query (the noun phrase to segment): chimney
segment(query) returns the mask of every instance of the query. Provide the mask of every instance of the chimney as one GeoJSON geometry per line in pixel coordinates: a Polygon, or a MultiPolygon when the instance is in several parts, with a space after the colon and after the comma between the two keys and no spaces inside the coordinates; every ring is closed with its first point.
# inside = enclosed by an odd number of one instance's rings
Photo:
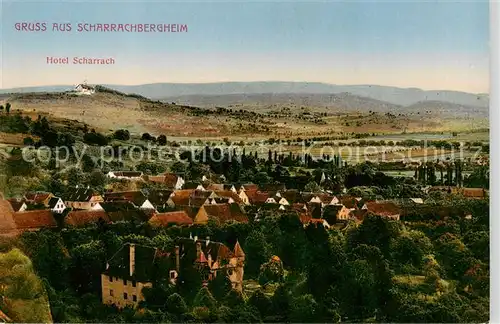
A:
{"type": "Polygon", "coordinates": [[[131,243],[129,245],[129,271],[131,277],[134,274],[135,270],[135,244],[131,243]]]}
{"type": "Polygon", "coordinates": [[[180,267],[180,250],[179,246],[175,246],[176,265],[176,269],[177,273],[179,273],[180,267]]]}

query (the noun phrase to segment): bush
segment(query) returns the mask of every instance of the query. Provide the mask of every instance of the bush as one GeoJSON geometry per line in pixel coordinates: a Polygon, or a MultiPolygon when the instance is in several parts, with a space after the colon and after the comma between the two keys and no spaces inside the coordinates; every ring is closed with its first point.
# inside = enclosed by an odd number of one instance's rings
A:
{"type": "Polygon", "coordinates": [[[113,135],[113,138],[118,140],[122,140],[126,141],[130,139],[130,134],[128,130],[121,129],[116,131],[115,131],[113,135]]]}
{"type": "Polygon", "coordinates": [[[83,137],[83,139],[86,144],[93,145],[104,146],[108,144],[108,138],[102,134],[98,133],[94,131],[89,132],[91,133],[86,133],[83,137]]]}

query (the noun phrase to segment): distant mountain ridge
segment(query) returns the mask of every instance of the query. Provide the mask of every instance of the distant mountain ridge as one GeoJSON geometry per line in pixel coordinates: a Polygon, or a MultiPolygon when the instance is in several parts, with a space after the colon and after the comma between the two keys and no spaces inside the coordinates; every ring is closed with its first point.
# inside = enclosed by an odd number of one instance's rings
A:
{"type": "MultiPolygon", "coordinates": [[[[229,82],[207,83],[160,83],[136,85],[114,85],[104,84],[102,85],[126,93],[135,93],[153,99],[167,99],[171,97],[192,96],[220,96],[240,94],[304,94],[333,94],[348,93],[397,105],[407,106],[424,101],[439,101],[468,106],[489,107],[489,95],[446,90],[424,90],[416,88],[403,88],[375,85],[338,85],[315,82],[298,82],[264,81],[262,82],[229,82]]],[[[19,92],[50,92],[71,90],[73,86],[56,85],[56,86],[1,89],[0,93],[19,92]]]]}

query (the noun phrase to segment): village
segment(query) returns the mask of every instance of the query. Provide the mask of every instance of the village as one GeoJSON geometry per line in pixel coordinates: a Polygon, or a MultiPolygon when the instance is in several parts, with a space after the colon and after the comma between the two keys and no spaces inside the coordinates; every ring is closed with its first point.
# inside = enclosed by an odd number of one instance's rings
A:
{"type": "MultiPolygon", "coordinates": [[[[28,192],[21,197],[0,200],[2,220],[0,224],[0,235],[4,237],[16,237],[27,231],[36,231],[41,229],[82,227],[94,224],[109,224],[119,222],[131,222],[144,223],[153,228],[176,226],[185,227],[212,224],[219,226],[229,223],[253,223],[268,215],[296,215],[304,227],[321,225],[326,229],[341,229],[351,222],[362,223],[367,214],[398,221],[410,213],[426,208],[424,200],[418,197],[403,199],[371,200],[347,194],[336,195],[324,191],[310,192],[289,189],[283,184],[272,184],[261,186],[250,183],[241,184],[226,182],[215,183],[203,175],[199,182],[188,181],[172,172],[149,176],[137,171],[110,171],[105,175],[110,180],[153,184],[158,187],[134,191],[111,191],[99,192],[89,187],[77,186],[68,190],[68,194],[60,197],[48,192],[28,192]]],[[[217,271],[231,269],[230,279],[234,289],[242,290],[245,254],[239,243],[230,248],[221,243],[191,237],[170,251],[162,252],[173,257],[170,268],[169,277],[174,284],[179,272],[179,249],[183,249],[186,244],[193,246],[197,252],[194,264],[203,264],[211,274],[205,280],[215,278],[217,271]],[[228,258],[223,267],[221,258],[228,258]],[[207,246],[220,244],[212,249],[207,246]]],[[[135,278],[136,268],[145,266],[136,261],[134,243],[126,243],[121,249],[126,256],[120,259],[121,264],[117,264],[115,256],[102,275],[102,302],[121,307],[138,305],[144,298],[141,292],[142,288],[151,286],[151,277],[135,278]],[[129,271],[120,271],[125,266],[129,271]]],[[[439,192],[448,195],[457,195],[469,199],[487,199],[487,190],[480,188],[463,188],[447,186],[426,186],[426,193],[439,192]]],[[[324,172],[320,179],[320,184],[327,180],[324,172]]],[[[217,178],[221,180],[225,177],[221,175],[217,178]]],[[[468,219],[472,215],[463,215],[468,219]]]]}

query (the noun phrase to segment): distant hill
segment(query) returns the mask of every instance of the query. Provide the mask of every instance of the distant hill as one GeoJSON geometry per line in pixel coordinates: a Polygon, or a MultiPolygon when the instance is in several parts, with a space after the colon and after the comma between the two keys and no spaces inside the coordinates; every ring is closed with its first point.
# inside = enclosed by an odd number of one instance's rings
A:
{"type": "MultiPolygon", "coordinates": [[[[489,107],[489,94],[476,94],[456,91],[440,90],[425,90],[414,88],[403,88],[374,85],[337,85],[314,82],[269,82],[231,82],[209,83],[159,83],[128,86],[124,85],[104,85],[110,88],[127,93],[135,93],[153,99],[169,99],[169,97],[176,97],[198,95],[210,95],[261,94],[265,93],[282,94],[318,94],[322,95],[329,94],[349,93],[356,96],[365,97],[397,105],[408,106],[423,101],[440,101],[469,106],[489,107]]],[[[59,86],[22,88],[12,89],[1,89],[0,93],[12,92],[51,91],[64,91],[73,87],[61,85],[59,86]]]]}
{"type": "Polygon", "coordinates": [[[349,93],[327,94],[287,93],[257,93],[255,94],[204,95],[189,95],[164,98],[163,101],[186,105],[208,108],[223,107],[236,109],[259,110],[278,110],[282,107],[295,108],[291,110],[296,110],[302,108],[313,108],[313,110],[320,110],[332,112],[337,111],[341,112],[350,111],[373,111],[382,112],[399,110],[401,106],[386,102],[370,98],[353,95],[349,93]]]}
{"type": "Polygon", "coordinates": [[[453,104],[448,102],[438,101],[421,101],[409,106],[404,107],[402,111],[406,113],[410,113],[423,112],[429,111],[433,113],[439,113],[440,115],[457,117],[466,118],[472,117],[477,118],[485,117],[486,119],[489,115],[489,108],[485,107],[471,106],[467,105],[453,104]]]}

